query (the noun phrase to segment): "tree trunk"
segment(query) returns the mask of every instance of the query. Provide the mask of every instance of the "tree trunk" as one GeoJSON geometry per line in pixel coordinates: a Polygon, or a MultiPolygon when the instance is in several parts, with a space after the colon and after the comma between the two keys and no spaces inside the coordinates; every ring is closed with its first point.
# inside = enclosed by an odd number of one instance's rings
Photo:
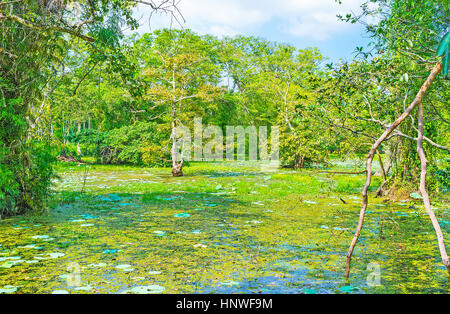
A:
{"type": "Polygon", "coordinates": [[[178,161],[178,157],[177,140],[178,140],[176,132],[177,124],[177,108],[176,91],[175,68],[175,66],[172,71],[172,91],[173,95],[172,104],[172,110],[171,114],[172,118],[172,148],[171,152],[172,162],[172,173],[173,177],[182,177],[183,173],[182,169],[184,160],[183,159],[183,153],[182,151],[180,161],[178,161]]]}
{"type": "Polygon", "coordinates": [[[366,159],[366,182],[363,189],[362,196],[363,200],[358,225],[347,254],[346,258],[345,277],[348,278],[350,271],[350,266],[352,255],[363,226],[365,214],[368,204],[368,190],[371,184],[372,172],[371,173],[373,159],[376,151],[383,142],[410,114],[416,106],[422,103],[422,100],[426,92],[442,69],[442,64],[438,61],[429,76],[420,89],[414,100],[401,116],[389,127],[373,145],[366,159]]]}
{"type": "Polygon", "coordinates": [[[299,158],[295,160],[293,168],[296,169],[302,169],[304,166],[305,162],[305,158],[304,156],[300,156],[299,158]]]}
{"type": "Polygon", "coordinates": [[[392,153],[389,151],[387,151],[386,155],[386,159],[387,163],[385,164],[384,164],[380,154],[377,152],[380,164],[380,168],[378,170],[374,175],[374,177],[379,177],[383,176],[384,180],[386,180],[390,170],[392,163],[392,153]]]}
{"type": "Polygon", "coordinates": [[[177,140],[175,132],[175,128],[173,128],[172,135],[172,148],[171,152],[172,162],[172,173],[173,177],[179,177],[183,176],[183,170],[182,172],[183,162],[183,157],[181,154],[181,159],[182,160],[178,161],[177,140]]]}
{"type": "MultiPolygon", "coordinates": [[[[80,157],[82,153],[81,148],[79,143],[77,143],[77,153],[80,157]]],[[[82,132],[81,131],[81,124],[82,123],[78,122],[78,133],[82,132]]]]}
{"type": "Polygon", "coordinates": [[[183,175],[182,167],[182,163],[174,163],[172,167],[172,173],[173,177],[182,177],[183,175]]]}
{"type": "MultiPolygon", "coordinates": [[[[378,189],[376,193],[377,196],[381,196],[384,194],[384,190],[386,185],[388,181],[387,174],[388,176],[389,169],[386,170],[384,165],[382,159],[381,155],[378,150],[376,151],[379,159],[380,167],[380,168],[377,173],[374,174],[374,176],[377,176],[378,173],[381,172],[381,174],[379,174],[383,176],[384,181],[380,187],[378,189]]],[[[390,165],[389,166],[390,168],[390,165]]]]}
{"type": "Polygon", "coordinates": [[[427,212],[431,220],[437,236],[440,251],[443,264],[444,264],[447,270],[450,275],[450,265],[449,258],[446,251],[443,235],[440,226],[436,217],[433,210],[432,210],[426,186],[427,162],[425,153],[423,147],[424,118],[423,117],[423,104],[419,102],[418,109],[419,116],[418,119],[418,134],[417,149],[420,159],[421,163],[421,167],[420,184],[419,190],[423,198],[424,205],[427,212]]]}
{"type": "Polygon", "coordinates": [[[173,177],[179,177],[183,176],[182,168],[183,166],[183,154],[181,154],[180,162],[179,160],[177,144],[176,124],[175,119],[172,123],[172,147],[171,151],[172,163],[172,173],[173,177]]]}

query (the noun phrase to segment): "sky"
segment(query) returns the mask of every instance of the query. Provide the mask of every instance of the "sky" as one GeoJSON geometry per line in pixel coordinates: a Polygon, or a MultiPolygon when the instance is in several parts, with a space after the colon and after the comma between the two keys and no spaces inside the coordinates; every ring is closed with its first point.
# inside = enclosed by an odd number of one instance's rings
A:
{"type": "Polygon", "coordinates": [[[360,5],[366,0],[341,0],[342,4],[338,4],[335,0],[198,0],[180,0],[178,7],[185,21],[178,15],[178,19],[181,23],[173,22],[171,25],[170,18],[166,15],[154,13],[150,19],[150,7],[140,4],[134,14],[141,26],[137,32],[143,33],[166,27],[191,29],[200,34],[210,34],[218,37],[240,35],[261,37],[271,41],[291,44],[298,48],[313,47],[318,47],[324,56],[328,57],[329,61],[337,62],[341,59],[350,61],[357,46],[364,46],[369,42],[363,26],[358,24],[352,24],[339,21],[336,15],[360,11],[360,5]]]}

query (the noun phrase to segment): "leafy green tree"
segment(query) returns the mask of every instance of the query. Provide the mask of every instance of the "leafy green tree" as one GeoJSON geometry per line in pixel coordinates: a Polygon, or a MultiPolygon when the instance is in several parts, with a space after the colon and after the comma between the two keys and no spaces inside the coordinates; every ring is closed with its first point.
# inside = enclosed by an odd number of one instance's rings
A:
{"type": "MultiPolygon", "coordinates": [[[[415,183],[420,182],[419,189],[426,210],[429,215],[436,233],[443,263],[450,274],[450,263],[447,255],[442,232],[431,205],[426,183],[427,167],[428,162],[426,156],[430,156],[430,150],[426,154],[423,145],[424,141],[436,148],[448,151],[447,147],[436,143],[432,139],[424,137],[425,129],[425,121],[430,121],[424,119],[424,108],[432,108],[434,103],[436,119],[440,119],[439,123],[427,124],[427,133],[432,133],[445,121],[443,112],[448,111],[448,106],[441,107],[438,102],[442,98],[438,96],[441,88],[448,83],[438,78],[439,73],[444,69],[444,74],[440,78],[445,77],[448,48],[445,35],[448,30],[448,15],[450,8],[447,1],[384,1],[370,1],[362,5],[363,11],[361,16],[346,15],[346,20],[353,22],[357,22],[375,12],[379,18],[378,24],[367,26],[367,30],[372,33],[375,38],[375,47],[382,56],[368,62],[362,62],[362,68],[366,67],[361,73],[370,74],[366,79],[373,80],[378,79],[375,92],[383,88],[388,96],[399,94],[398,89],[406,89],[403,106],[391,105],[394,111],[400,111],[394,122],[387,122],[373,117],[370,101],[368,101],[370,121],[378,124],[383,130],[382,135],[376,137],[366,159],[366,183],[363,189],[363,201],[358,226],[347,255],[345,275],[349,276],[351,258],[355,246],[361,232],[368,203],[368,189],[371,183],[372,174],[371,170],[373,157],[381,144],[393,136],[398,136],[411,140],[414,145],[406,145],[401,152],[401,155],[414,158],[401,158],[402,168],[407,170],[413,159],[420,167],[415,183]],[[412,123],[402,130],[401,127],[411,118],[412,123]],[[417,137],[413,135],[407,131],[416,131],[417,137]],[[373,71],[367,71],[367,63],[373,71]],[[408,101],[410,97],[414,97],[412,101],[408,101]],[[374,12],[372,5],[376,4],[374,12]],[[384,85],[390,82],[390,86],[384,85]],[[413,90],[410,95],[409,89],[413,90]]],[[[370,52],[366,53],[359,49],[365,58],[370,57],[370,52]]],[[[387,107],[385,102],[382,107],[387,107]]]]}
{"type": "MultiPolygon", "coordinates": [[[[122,37],[121,26],[128,26],[135,30],[138,24],[132,16],[132,11],[138,2],[130,0],[120,0],[108,1],[104,0],[56,1],[36,1],[32,0],[18,1],[1,0],[0,5],[0,27],[2,31],[0,42],[0,95],[1,113],[0,120],[2,131],[0,141],[1,176],[0,183],[0,215],[6,215],[20,213],[33,209],[44,208],[45,199],[49,192],[51,174],[52,148],[46,144],[51,140],[42,134],[52,134],[42,128],[43,121],[42,117],[48,112],[47,101],[66,75],[64,62],[70,50],[70,42],[83,42],[87,44],[88,53],[98,60],[109,59],[116,69],[121,69],[122,58],[116,52],[122,37]]],[[[148,4],[157,10],[157,5],[148,0],[148,4]]]]}
{"type": "MultiPolygon", "coordinates": [[[[342,134],[347,139],[343,143],[358,152],[365,152],[370,144],[401,114],[413,99],[435,64],[440,59],[435,55],[438,43],[447,31],[449,10],[448,1],[368,1],[362,5],[362,15],[349,14],[341,19],[354,23],[363,23],[374,40],[366,50],[361,47],[356,50],[358,59],[349,64],[343,64],[337,67],[331,76],[329,83],[321,92],[321,97],[325,106],[321,106],[323,121],[342,134]]],[[[406,198],[411,191],[416,189],[420,171],[420,164],[416,150],[417,134],[417,119],[413,116],[399,126],[380,148],[380,152],[386,153],[386,173],[391,169],[392,176],[380,187],[380,193],[388,193],[395,198],[406,198]]],[[[426,149],[432,173],[436,173],[439,163],[448,151],[448,123],[449,119],[448,102],[448,81],[441,75],[433,84],[432,88],[425,96],[424,101],[425,115],[428,116],[425,134],[426,149]]],[[[435,192],[439,190],[439,184],[432,184],[435,192]]]]}
{"type": "Polygon", "coordinates": [[[166,123],[170,124],[172,130],[171,135],[172,144],[171,151],[173,176],[183,176],[182,168],[185,158],[182,151],[179,155],[178,148],[183,145],[177,133],[178,128],[192,122],[195,115],[203,112],[202,106],[216,98],[221,94],[221,89],[216,86],[220,76],[220,68],[211,58],[209,51],[210,47],[208,43],[199,36],[188,30],[166,30],[156,31],[151,35],[146,35],[136,43],[136,49],[142,53],[142,58],[145,64],[142,75],[146,83],[147,89],[144,98],[151,101],[153,105],[146,109],[152,119],[159,118],[166,123]]]}
{"type": "Polygon", "coordinates": [[[236,38],[222,40],[221,61],[225,72],[232,84],[228,83],[229,89],[233,91],[239,107],[237,114],[246,124],[259,126],[264,125],[279,125],[281,133],[280,138],[280,148],[281,158],[284,165],[296,168],[303,168],[306,163],[319,162],[324,160],[327,154],[328,141],[325,136],[317,136],[319,124],[314,128],[315,120],[312,114],[316,100],[315,91],[319,85],[320,77],[319,65],[322,59],[320,52],[316,49],[311,48],[300,50],[288,45],[280,45],[268,42],[257,38],[240,36],[236,38]]]}
{"type": "Polygon", "coordinates": [[[316,124],[314,118],[311,114],[314,110],[315,98],[315,90],[320,77],[318,66],[322,58],[318,50],[311,48],[297,51],[294,47],[279,45],[272,54],[263,60],[264,70],[263,74],[255,81],[254,86],[265,94],[264,99],[273,106],[276,113],[276,122],[281,128],[280,145],[281,161],[287,165],[296,168],[302,168],[308,163],[324,161],[327,155],[327,143],[323,133],[319,133],[320,125],[316,124]]]}

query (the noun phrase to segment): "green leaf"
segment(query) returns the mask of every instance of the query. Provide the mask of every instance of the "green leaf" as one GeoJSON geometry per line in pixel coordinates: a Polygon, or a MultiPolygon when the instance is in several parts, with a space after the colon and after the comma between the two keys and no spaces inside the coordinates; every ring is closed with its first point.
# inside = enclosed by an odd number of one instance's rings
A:
{"type": "Polygon", "coordinates": [[[437,49],[436,55],[439,56],[443,56],[444,54],[448,54],[449,50],[450,42],[450,31],[446,33],[446,34],[442,39],[437,49]]]}
{"type": "Polygon", "coordinates": [[[131,289],[126,290],[123,292],[121,293],[126,294],[159,294],[165,291],[166,290],[165,287],[158,285],[150,285],[146,286],[138,286],[131,289]]]}
{"type": "Polygon", "coordinates": [[[13,293],[17,291],[17,287],[15,286],[14,286],[7,285],[2,288],[0,288],[0,294],[5,293],[13,293]]]}
{"type": "Polygon", "coordinates": [[[68,294],[70,293],[66,290],[56,290],[51,293],[53,294],[68,294]]]}
{"type": "Polygon", "coordinates": [[[416,193],[411,193],[410,196],[411,198],[416,199],[422,199],[422,196],[419,194],[415,192],[416,193]]]}
{"type": "Polygon", "coordinates": [[[404,81],[407,82],[409,81],[409,77],[408,73],[404,73],[403,78],[404,81]]]}
{"type": "Polygon", "coordinates": [[[443,69],[442,73],[446,78],[448,74],[449,65],[450,53],[449,55],[450,49],[450,32],[447,32],[446,34],[441,41],[438,47],[436,52],[437,56],[444,56],[443,61],[442,59],[443,69]]]}
{"type": "Polygon", "coordinates": [[[357,290],[357,288],[350,285],[349,286],[345,286],[340,288],[340,290],[346,293],[349,293],[355,290],[357,290]]]}
{"type": "Polygon", "coordinates": [[[446,78],[448,75],[448,74],[450,58],[449,54],[447,54],[443,61],[443,74],[446,78]]]}

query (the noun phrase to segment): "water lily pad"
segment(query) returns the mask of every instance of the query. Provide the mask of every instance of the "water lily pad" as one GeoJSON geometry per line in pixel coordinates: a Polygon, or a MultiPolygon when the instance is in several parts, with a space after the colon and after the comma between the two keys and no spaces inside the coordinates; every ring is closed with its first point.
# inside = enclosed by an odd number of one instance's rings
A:
{"type": "Polygon", "coordinates": [[[153,231],[153,232],[155,236],[159,236],[161,237],[167,234],[165,233],[167,232],[161,231],[157,230],[159,231],[153,231]]]}
{"type": "Polygon", "coordinates": [[[44,253],[34,257],[35,260],[39,260],[52,259],[59,258],[65,256],[65,255],[66,254],[57,252],[55,253],[44,253]]]}
{"type": "Polygon", "coordinates": [[[416,199],[422,199],[422,197],[419,193],[413,192],[415,193],[411,193],[410,196],[411,198],[416,199]]]}
{"type": "Polygon", "coordinates": [[[85,219],[98,219],[98,216],[94,216],[89,214],[85,214],[81,216],[85,219]]]}
{"type": "Polygon", "coordinates": [[[129,272],[134,271],[134,267],[133,269],[132,265],[126,264],[121,264],[123,265],[118,265],[114,268],[121,270],[125,272],[129,272]]]}
{"type": "Polygon", "coordinates": [[[162,273],[161,271],[149,271],[148,274],[153,275],[158,275],[162,273]]]}
{"type": "Polygon", "coordinates": [[[25,262],[28,264],[33,264],[38,263],[41,261],[37,260],[29,260],[25,262]]]}
{"type": "Polygon", "coordinates": [[[74,290],[79,291],[91,291],[93,289],[92,286],[88,285],[86,286],[74,288],[74,290]]]}
{"type": "Polygon", "coordinates": [[[0,268],[10,268],[18,264],[25,262],[25,260],[9,260],[11,261],[7,261],[2,264],[0,264],[0,268]]]}
{"type": "Polygon", "coordinates": [[[99,263],[97,264],[90,264],[86,266],[91,267],[98,268],[105,267],[108,265],[105,263],[99,263]]]}
{"type": "Polygon", "coordinates": [[[306,294],[317,294],[317,291],[315,289],[311,289],[307,288],[308,289],[302,289],[302,292],[306,294]]]}
{"type": "Polygon", "coordinates": [[[44,239],[49,239],[51,238],[47,235],[38,235],[31,237],[34,239],[41,239],[46,240],[44,239]]]}
{"type": "Polygon", "coordinates": [[[39,250],[43,248],[41,247],[40,247],[35,244],[29,244],[31,245],[20,246],[17,248],[30,249],[35,249],[39,250]]]}
{"type": "Polygon", "coordinates": [[[31,237],[34,239],[39,239],[45,241],[52,241],[55,239],[51,237],[50,237],[47,235],[38,235],[31,237]]]}
{"type": "Polygon", "coordinates": [[[66,290],[56,290],[51,293],[53,294],[68,294],[70,293],[66,290]]]}
{"type": "Polygon", "coordinates": [[[150,294],[161,293],[165,291],[166,290],[165,287],[158,285],[149,285],[147,286],[140,286],[129,289],[123,292],[125,294],[131,293],[136,294],[150,294]]]}
{"type": "Polygon", "coordinates": [[[245,222],[247,223],[254,224],[259,224],[264,223],[262,221],[254,220],[250,221],[245,222]]]}
{"type": "Polygon", "coordinates": [[[123,199],[116,194],[109,194],[108,196],[111,201],[116,201],[114,202],[119,201],[121,201],[119,200],[123,199]]]}
{"type": "Polygon", "coordinates": [[[13,293],[17,291],[18,287],[16,286],[7,285],[2,288],[0,288],[0,294],[7,293],[13,293]]]}
{"type": "Polygon", "coordinates": [[[175,214],[174,217],[181,218],[191,217],[190,216],[190,214],[186,213],[182,213],[178,214],[175,214]]]}
{"type": "Polygon", "coordinates": [[[106,249],[108,250],[104,250],[103,253],[104,254],[111,254],[119,252],[121,250],[115,249],[106,249]]]}
{"type": "Polygon", "coordinates": [[[15,260],[19,260],[22,258],[19,256],[10,256],[6,257],[0,257],[0,262],[5,261],[15,260]]]}
{"type": "Polygon", "coordinates": [[[221,282],[222,285],[231,286],[237,286],[241,283],[237,281],[230,281],[232,280],[228,281],[221,282]]]}
{"type": "Polygon", "coordinates": [[[340,288],[340,290],[346,293],[349,293],[358,289],[359,288],[354,287],[350,285],[348,286],[344,286],[340,288]]]}

